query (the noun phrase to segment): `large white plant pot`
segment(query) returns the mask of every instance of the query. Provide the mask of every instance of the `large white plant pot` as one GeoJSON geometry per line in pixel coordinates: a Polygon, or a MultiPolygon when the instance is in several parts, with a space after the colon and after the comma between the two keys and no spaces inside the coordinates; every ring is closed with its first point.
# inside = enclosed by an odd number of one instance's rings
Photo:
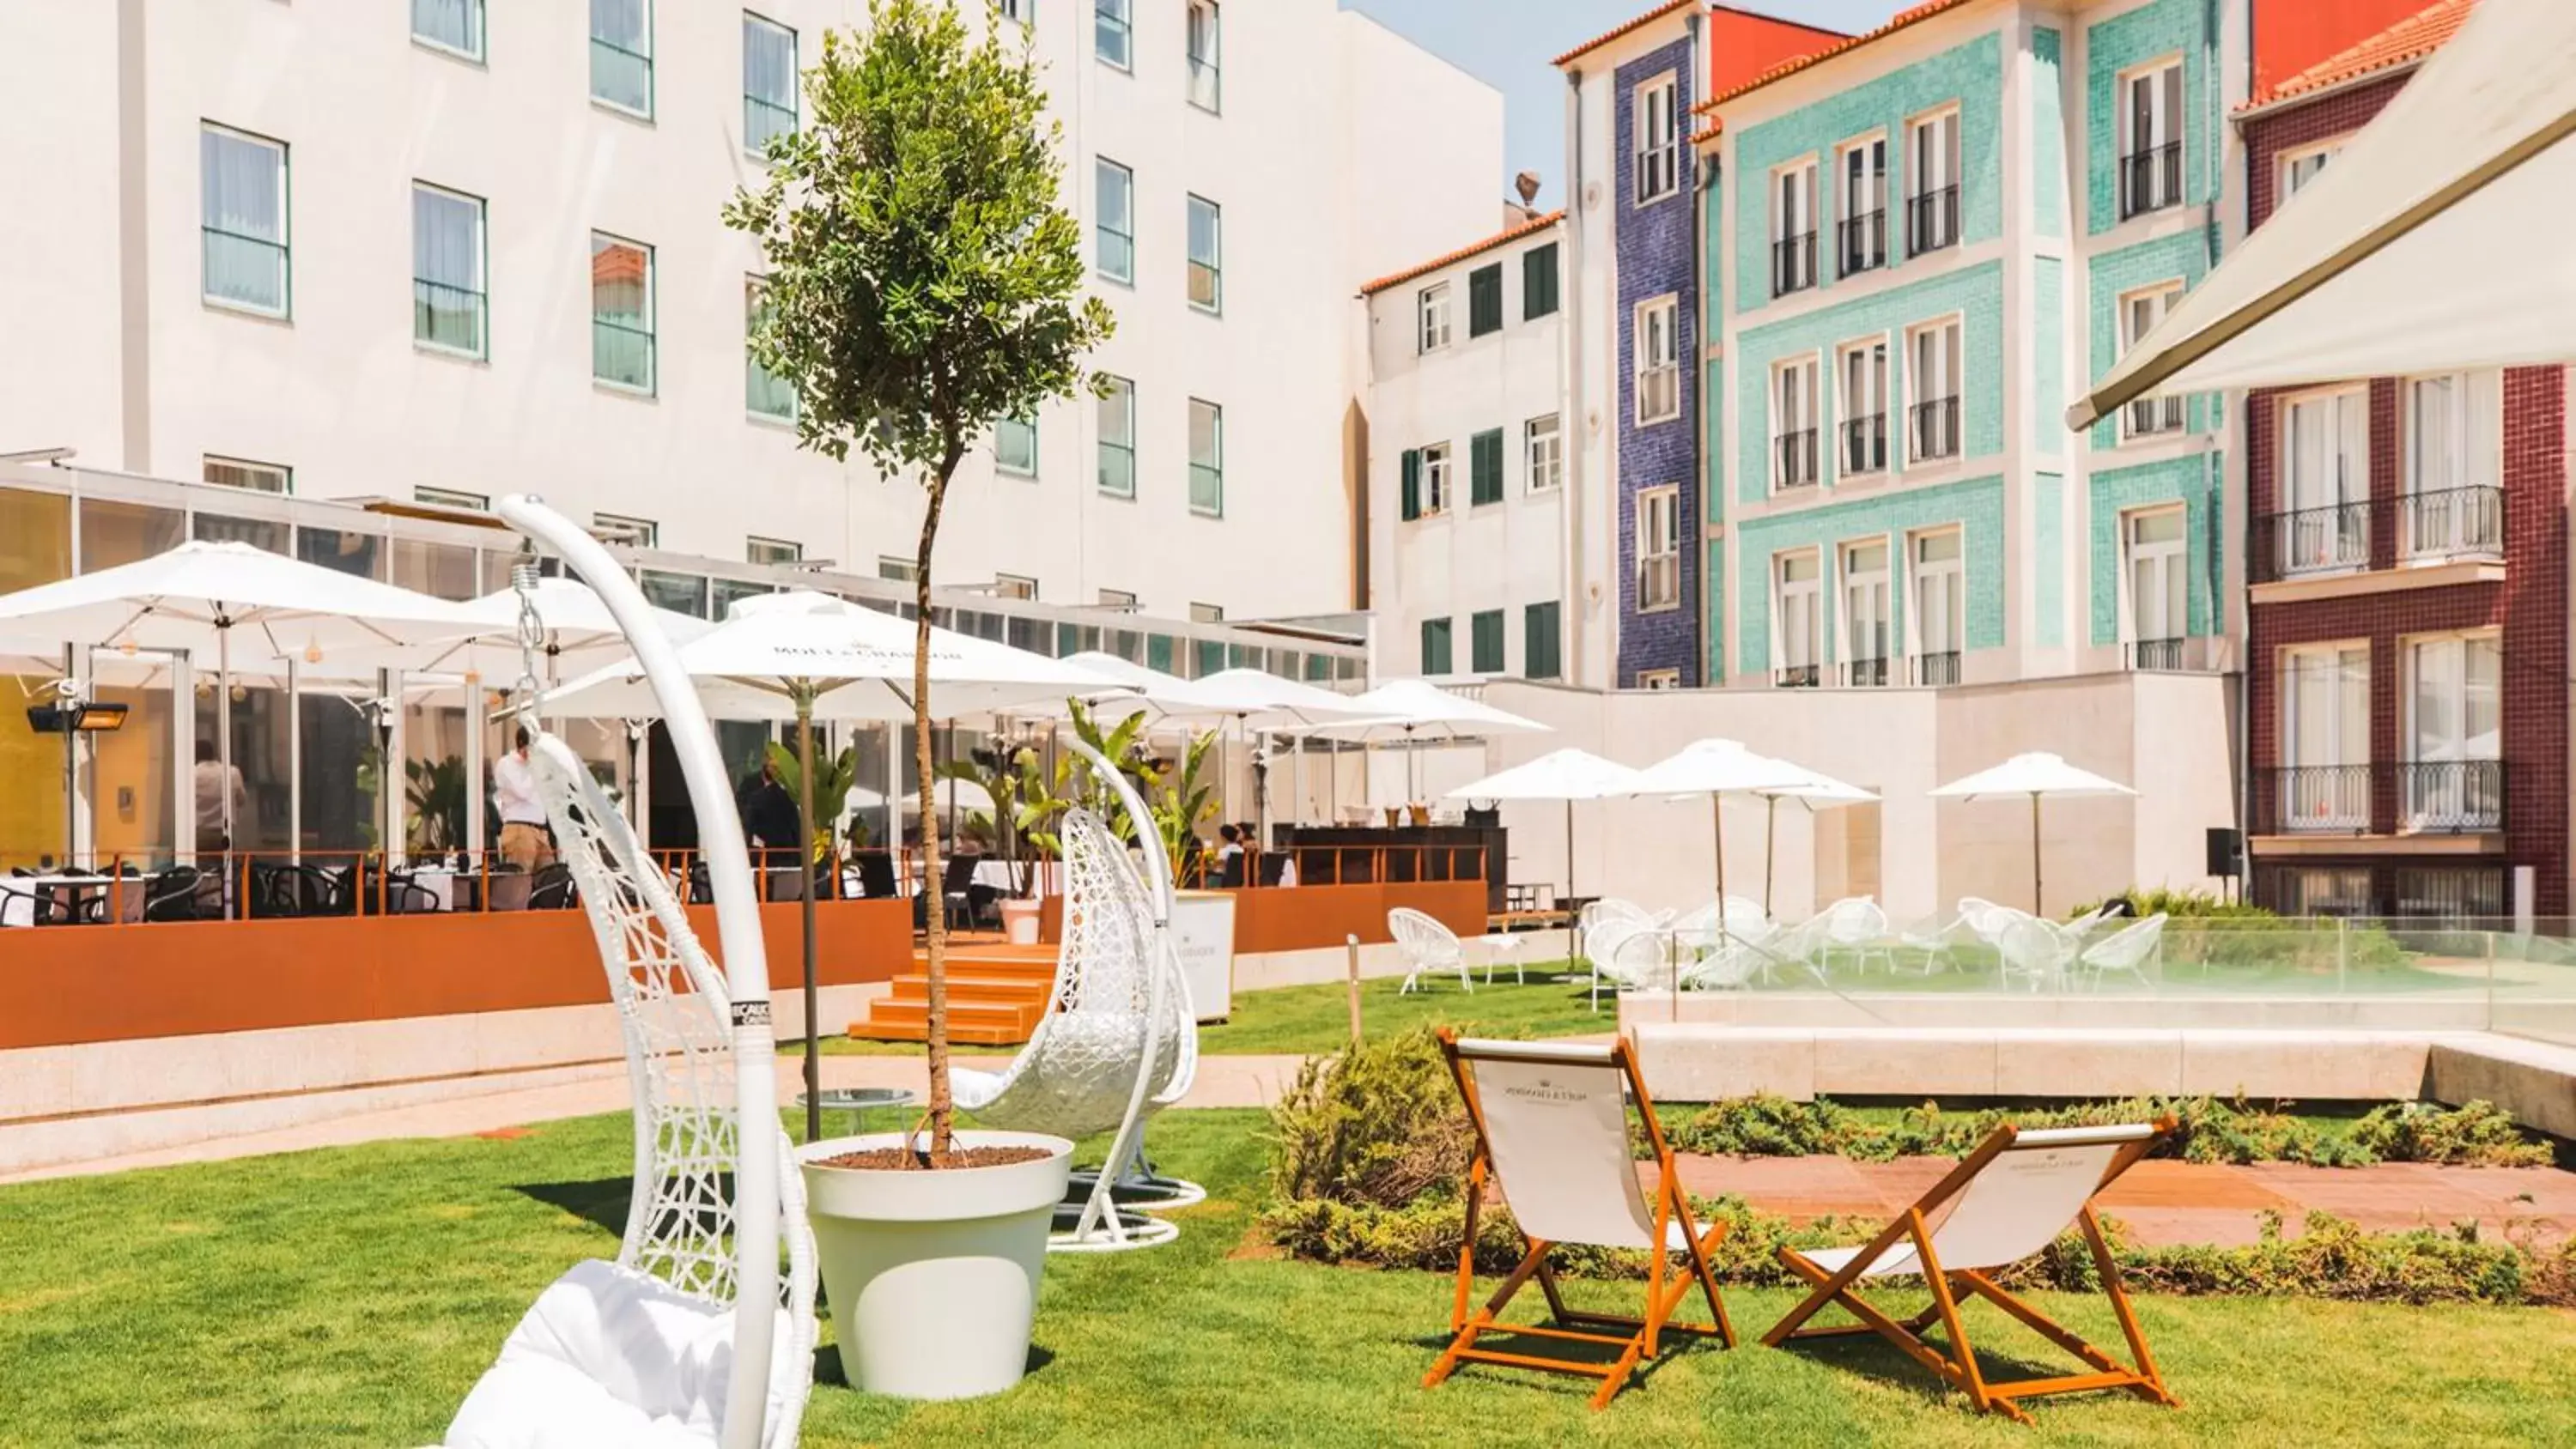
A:
{"type": "Polygon", "coordinates": [[[1020,1132],[960,1131],[956,1145],[1042,1147],[1047,1157],[1009,1166],[950,1170],[864,1170],[823,1166],[820,1159],[902,1143],[904,1133],[880,1133],[818,1141],[798,1149],[820,1264],[846,1378],[865,1392],[922,1400],[968,1398],[1006,1390],[1024,1376],[1053,1207],[1065,1196],[1073,1144],[1062,1137],[1020,1132]]]}
{"type": "Polygon", "coordinates": [[[1000,914],[1008,943],[1016,945],[1033,945],[1038,943],[1041,931],[1041,901],[1033,899],[1007,899],[1000,902],[1000,914]]]}

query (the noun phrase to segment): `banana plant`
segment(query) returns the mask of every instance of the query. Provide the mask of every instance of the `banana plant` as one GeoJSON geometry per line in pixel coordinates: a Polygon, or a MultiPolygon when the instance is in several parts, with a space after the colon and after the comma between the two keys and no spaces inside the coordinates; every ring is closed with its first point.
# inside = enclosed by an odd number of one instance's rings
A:
{"type": "MultiPolygon", "coordinates": [[[[1077,805],[1095,813],[1131,844],[1138,840],[1136,828],[1117,807],[1116,795],[1094,776],[1088,761],[1071,751],[1058,752],[1050,765],[1034,748],[1020,751],[1016,829],[1038,860],[1061,858],[1060,818],[1077,805]]],[[[1118,766],[1143,793],[1150,790],[1155,773],[1142,743],[1147,720],[1141,715],[1131,715],[1106,728],[1079,700],[1069,701],[1069,722],[1076,736],[1118,766]]]]}
{"type": "Polygon", "coordinates": [[[1148,805],[1175,881],[1181,879],[1189,851],[1198,844],[1198,830],[1218,812],[1212,786],[1199,778],[1204,765],[1218,738],[1218,730],[1210,729],[1191,738],[1178,759],[1157,772],[1148,805]]]}
{"type": "Polygon", "coordinates": [[[451,755],[434,762],[423,759],[405,760],[407,805],[412,819],[411,848],[423,852],[447,852],[463,847],[466,832],[467,788],[464,764],[459,757],[451,755]]]}
{"type": "MultiPolygon", "coordinates": [[[[857,774],[857,748],[853,744],[835,755],[817,761],[812,801],[814,832],[811,848],[814,860],[828,860],[837,839],[837,831],[857,774]]],[[[801,799],[801,765],[793,751],[774,741],[766,745],[766,757],[780,783],[792,798],[801,799]]]]}

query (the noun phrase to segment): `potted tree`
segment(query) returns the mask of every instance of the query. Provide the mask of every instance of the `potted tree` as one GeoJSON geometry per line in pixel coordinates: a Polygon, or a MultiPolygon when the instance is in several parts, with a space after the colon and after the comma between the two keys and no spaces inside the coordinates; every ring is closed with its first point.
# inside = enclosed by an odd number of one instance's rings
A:
{"type": "MultiPolygon", "coordinates": [[[[1032,55],[988,33],[975,38],[946,0],[873,0],[863,33],[826,34],[817,66],[802,79],[808,107],[800,130],[770,141],[766,182],[733,198],[725,220],[758,240],[767,270],[750,346],[760,365],[794,389],[799,444],[840,460],[854,450],[888,476],[916,477],[925,492],[915,560],[914,745],[926,821],[935,784],[929,663],[935,545],[949,485],[970,449],[995,423],[1096,386],[1082,360],[1113,328],[1106,306],[1081,294],[1085,273],[1078,223],[1057,204],[1063,174],[1032,55]]],[[[950,1073],[945,920],[926,912],[928,1131],[810,1143],[799,1155],[847,1376],[864,1390],[921,1398],[960,1397],[1005,1389],[1023,1374],[1051,1208],[1066,1188],[1071,1143],[1050,1136],[955,1129],[950,1073]]],[[[924,879],[941,879],[936,835],[924,832],[924,879]]]]}

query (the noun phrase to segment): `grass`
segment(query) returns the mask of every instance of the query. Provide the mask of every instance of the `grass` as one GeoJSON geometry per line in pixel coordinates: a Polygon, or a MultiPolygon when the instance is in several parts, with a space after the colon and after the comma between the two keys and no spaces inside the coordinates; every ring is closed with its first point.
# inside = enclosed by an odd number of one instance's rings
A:
{"type": "MultiPolygon", "coordinates": [[[[0,1189],[0,1445],[375,1446],[431,1443],[535,1293],[578,1257],[614,1253],[630,1146],[624,1116],[545,1124],[516,1139],[417,1140],[0,1189]]],[[[1436,1392],[1417,1387],[1444,1334],[1447,1280],[1274,1260],[1246,1250],[1264,1165],[1259,1113],[1169,1113],[1154,1128],[1158,1159],[1211,1188],[1176,1245],[1131,1256],[1050,1261],[1031,1378],[992,1400],[910,1406],[819,1384],[803,1430],[808,1449],[911,1445],[1568,1444],[2030,1445],[2029,1430],[1976,1417],[1893,1351],[1858,1341],[1809,1352],[1691,1347],[1673,1354],[1603,1415],[1588,1412],[1577,1380],[1470,1369],[1436,1392]]],[[[2107,1397],[2052,1401],[2037,1410],[2050,1443],[2115,1446],[2261,1443],[2416,1446],[2576,1442],[2576,1403],[2563,1378],[2576,1346],[2576,1315],[2537,1309],[2368,1306],[2309,1300],[2148,1299],[2139,1310],[2183,1411],[2107,1397]]],[[[1982,1306],[1970,1318],[2007,1374],[2057,1366],[2043,1347],[1982,1306]]],[[[2098,1342],[2118,1341],[2098,1298],[2040,1295],[2049,1309],[2098,1342]]],[[[1789,1306],[1785,1291],[1733,1291],[1729,1309],[1750,1339],[1789,1306]]],[[[1601,1284],[1582,1291],[1598,1307],[1634,1296],[1601,1284]]]]}

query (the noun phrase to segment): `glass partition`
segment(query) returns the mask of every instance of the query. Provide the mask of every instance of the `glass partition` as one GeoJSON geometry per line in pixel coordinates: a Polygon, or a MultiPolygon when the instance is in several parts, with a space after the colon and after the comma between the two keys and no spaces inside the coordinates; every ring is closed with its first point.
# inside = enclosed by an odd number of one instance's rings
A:
{"type": "MultiPolygon", "coordinates": [[[[68,845],[62,784],[62,748],[59,736],[41,736],[0,719],[0,778],[17,786],[0,792],[0,869],[59,858],[68,845]]],[[[0,592],[10,592],[68,577],[71,573],[71,501],[68,496],[15,489],[0,489],[0,592]]],[[[0,677],[0,699],[15,708],[39,701],[32,696],[63,671],[57,666],[38,675],[0,677]]]]}
{"type": "Polygon", "coordinates": [[[648,601],[655,606],[702,619],[708,618],[707,579],[703,576],[673,573],[653,570],[641,570],[638,581],[640,589],[648,601]]]}
{"type": "MultiPolygon", "coordinates": [[[[99,687],[99,700],[129,707],[123,726],[114,732],[88,735],[88,787],[93,806],[93,840],[99,869],[117,857],[143,871],[166,865],[179,841],[173,797],[171,691],[166,685],[152,688],[99,687]]],[[[59,789],[37,792],[58,811],[61,799],[59,789]]],[[[59,751],[59,737],[48,737],[59,751]]]]}
{"type": "Polygon", "coordinates": [[[177,546],[185,537],[185,517],[179,510],[98,499],[86,499],[80,504],[81,572],[88,573],[153,557],[177,546]]]}
{"type": "Polygon", "coordinates": [[[279,520],[251,519],[199,512],[191,518],[191,535],[196,540],[215,542],[240,542],[276,554],[292,556],[289,524],[279,520]]]}
{"type": "Polygon", "coordinates": [[[381,844],[382,751],[375,726],[363,709],[363,694],[355,688],[348,693],[307,685],[297,693],[296,704],[301,747],[299,756],[301,849],[326,853],[311,864],[335,866],[347,863],[333,853],[369,850],[381,844]]]}
{"type": "Polygon", "coordinates": [[[348,530],[302,526],[296,532],[296,557],[306,562],[359,577],[381,581],[384,577],[386,539],[380,536],[348,530]]]}
{"type": "Polygon", "coordinates": [[[480,581],[476,551],[470,547],[397,538],[391,543],[392,584],[444,599],[461,602],[478,596],[480,581]]]}

